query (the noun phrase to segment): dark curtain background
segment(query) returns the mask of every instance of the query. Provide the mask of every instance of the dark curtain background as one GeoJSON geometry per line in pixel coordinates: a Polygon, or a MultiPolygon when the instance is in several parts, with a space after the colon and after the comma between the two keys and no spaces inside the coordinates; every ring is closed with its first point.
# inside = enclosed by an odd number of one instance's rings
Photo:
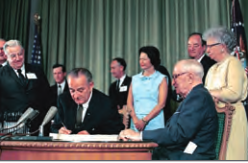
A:
{"type": "MultiPolygon", "coordinates": [[[[30,13],[30,6],[31,0],[1,0],[0,5],[0,38],[2,38],[6,40],[15,39],[20,40],[23,45],[23,46],[26,50],[28,46],[29,32],[30,21],[29,17],[30,13]]],[[[27,52],[25,57],[27,60],[28,55],[27,56],[27,52]]]]}

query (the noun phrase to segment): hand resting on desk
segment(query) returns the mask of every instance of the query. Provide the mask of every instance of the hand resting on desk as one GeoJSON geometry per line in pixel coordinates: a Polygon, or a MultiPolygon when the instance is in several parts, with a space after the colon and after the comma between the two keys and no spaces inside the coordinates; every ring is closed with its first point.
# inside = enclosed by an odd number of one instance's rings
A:
{"type": "Polygon", "coordinates": [[[127,130],[122,130],[119,134],[118,138],[124,141],[130,141],[128,140],[137,141],[142,141],[140,137],[140,133],[138,132],[136,132],[130,129],[125,129],[127,130]]]}

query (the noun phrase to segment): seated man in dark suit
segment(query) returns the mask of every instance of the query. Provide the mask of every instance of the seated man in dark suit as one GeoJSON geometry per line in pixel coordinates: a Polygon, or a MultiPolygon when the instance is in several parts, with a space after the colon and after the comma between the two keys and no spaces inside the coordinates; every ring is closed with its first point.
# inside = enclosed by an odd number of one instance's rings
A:
{"type": "Polygon", "coordinates": [[[94,84],[90,71],[84,68],[75,68],[68,74],[67,79],[70,92],[66,92],[62,94],[58,97],[58,112],[55,117],[55,121],[51,127],[52,133],[71,134],[118,134],[124,127],[121,121],[121,118],[116,108],[112,105],[111,101],[108,96],[97,90],[93,88],[94,84]]]}
{"type": "Polygon", "coordinates": [[[53,75],[55,82],[55,84],[51,86],[51,88],[53,96],[53,105],[56,106],[57,106],[57,97],[64,92],[69,92],[69,88],[67,82],[65,78],[66,78],[66,69],[64,65],[60,64],[54,64],[53,67],[53,75]]]}
{"type": "MultiPolygon", "coordinates": [[[[120,110],[127,104],[127,100],[128,92],[131,82],[132,78],[128,76],[125,74],[126,64],[125,60],[122,58],[114,58],[112,61],[110,66],[111,70],[112,76],[116,78],[117,80],[110,85],[109,90],[109,96],[112,101],[113,105],[117,108],[120,113],[123,114],[125,114],[127,110],[120,110]]],[[[129,116],[127,115],[124,116],[122,115],[124,125],[125,124],[126,124],[126,128],[129,128],[130,126],[130,114],[129,116]]]]}
{"type": "MultiPolygon", "coordinates": [[[[38,116],[31,122],[31,127],[29,131],[32,132],[38,129],[51,105],[51,93],[49,84],[47,78],[44,73],[41,67],[24,63],[25,55],[25,51],[21,44],[18,40],[9,40],[4,45],[4,50],[7,57],[8,64],[0,69],[0,109],[1,113],[6,115],[10,115],[9,117],[4,117],[7,123],[17,122],[18,116],[11,117],[11,115],[21,115],[24,112],[30,107],[40,112],[38,116]],[[11,122],[8,121],[11,119],[11,122]]],[[[44,130],[46,136],[48,134],[51,127],[47,125],[44,130]]]]}
{"type": "Polygon", "coordinates": [[[172,116],[170,120],[167,121],[165,128],[140,132],[136,132],[130,129],[121,131],[119,137],[125,141],[130,140],[149,140],[159,144],[159,148],[156,149],[153,154],[153,159],[185,160],[208,159],[215,159],[215,145],[217,137],[218,123],[218,118],[214,102],[207,89],[205,89],[202,83],[203,71],[202,65],[198,62],[194,60],[181,60],[175,66],[173,72],[173,79],[172,83],[175,88],[177,93],[181,95],[184,99],[176,111],[172,116]]]}

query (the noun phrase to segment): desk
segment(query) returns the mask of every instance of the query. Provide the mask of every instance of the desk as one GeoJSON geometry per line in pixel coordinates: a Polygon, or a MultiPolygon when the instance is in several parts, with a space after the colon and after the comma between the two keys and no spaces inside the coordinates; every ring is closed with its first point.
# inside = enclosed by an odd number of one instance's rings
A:
{"type": "Polygon", "coordinates": [[[0,159],[3,160],[151,160],[151,153],[152,149],[158,146],[156,143],[148,142],[118,142],[120,141],[114,142],[56,142],[50,141],[52,142],[32,141],[2,141],[0,144],[1,152],[0,159]]]}

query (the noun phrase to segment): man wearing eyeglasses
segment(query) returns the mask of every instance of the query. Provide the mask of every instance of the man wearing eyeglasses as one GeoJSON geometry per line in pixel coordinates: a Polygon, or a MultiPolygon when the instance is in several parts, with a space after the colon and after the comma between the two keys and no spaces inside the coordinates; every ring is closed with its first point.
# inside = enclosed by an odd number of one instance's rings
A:
{"type": "MultiPolygon", "coordinates": [[[[24,62],[25,56],[25,51],[21,44],[18,40],[10,40],[5,43],[3,48],[5,53],[7,57],[7,65],[0,69],[0,110],[3,114],[11,116],[4,119],[7,121],[16,122],[18,118],[17,116],[14,117],[10,115],[19,115],[23,113],[27,108],[31,107],[35,110],[37,110],[41,113],[31,122],[31,127],[29,131],[32,132],[38,129],[47,111],[51,105],[51,98],[50,87],[46,77],[43,71],[39,66],[33,65],[28,64],[24,62]]],[[[50,126],[45,126],[45,134],[49,133],[50,126]]]]}
{"type": "Polygon", "coordinates": [[[0,38],[0,67],[2,67],[6,65],[7,63],[6,58],[7,60],[7,58],[4,52],[3,47],[6,41],[5,40],[0,38]]]}
{"type": "Polygon", "coordinates": [[[154,150],[153,155],[153,159],[168,160],[206,160],[215,159],[215,145],[217,137],[218,123],[217,111],[216,111],[214,102],[209,92],[202,84],[203,68],[201,64],[195,60],[189,59],[191,60],[184,60],[180,61],[174,66],[172,83],[175,88],[177,93],[181,95],[184,99],[176,111],[167,122],[164,128],[153,130],[148,130],[141,132],[136,132],[129,129],[121,131],[118,137],[124,141],[131,140],[139,141],[143,140],[147,140],[158,143],[159,147],[154,150]]]}

